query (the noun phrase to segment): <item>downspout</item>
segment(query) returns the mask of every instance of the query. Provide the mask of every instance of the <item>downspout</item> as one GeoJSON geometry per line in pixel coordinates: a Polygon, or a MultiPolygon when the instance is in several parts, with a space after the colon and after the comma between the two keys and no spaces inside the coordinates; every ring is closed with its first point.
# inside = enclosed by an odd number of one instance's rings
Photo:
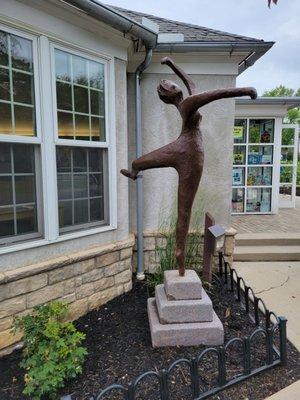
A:
{"type": "MultiPolygon", "coordinates": [[[[141,157],[143,152],[142,145],[142,130],[141,107],[141,76],[143,72],[149,65],[151,61],[153,52],[152,48],[146,48],[146,53],[145,58],[141,64],[137,68],[135,72],[135,108],[136,138],[136,157],[141,157]]],[[[139,280],[145,280],[144,267],[144,255],[143,218],[143,208],[144,204],[143,189],[142,172],[138,176],[136,189],[137,209],[137,278],[139,280]]]]}

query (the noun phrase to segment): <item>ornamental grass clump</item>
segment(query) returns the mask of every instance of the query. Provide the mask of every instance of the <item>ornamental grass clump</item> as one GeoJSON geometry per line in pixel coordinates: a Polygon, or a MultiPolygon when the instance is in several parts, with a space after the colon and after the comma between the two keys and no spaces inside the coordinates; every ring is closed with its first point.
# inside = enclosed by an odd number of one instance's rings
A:
{"type": "Polygon", "coordinates": [[[53,302],[35,307],[31,314],[21,317],[16,318],[13,325],[13,332],[20,331],[24,333],[23,340],[24,344],[23,359],[20,366],[26,370],[24,378],[25,386],[23,393],[31,398],[35,400],[46,399],[57,399],[57,391],[64,386],[66,380],[73,378],[82,372],[82,365],[87,354],[87,349],[81,346],[86,335],[78,331],[72,323],[66,321],[68,313],[68,305],[62,302],[54,301],[53,302]]]}

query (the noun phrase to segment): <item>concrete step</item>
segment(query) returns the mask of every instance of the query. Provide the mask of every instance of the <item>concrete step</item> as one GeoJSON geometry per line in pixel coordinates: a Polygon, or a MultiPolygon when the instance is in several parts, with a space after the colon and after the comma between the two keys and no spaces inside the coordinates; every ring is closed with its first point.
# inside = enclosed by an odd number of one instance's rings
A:
{"type": "Polygon", "coordinates": [[[236,246],[240,247],[241,246],[268,246],[272,245],[283,246],[300,246],[300,233],[254,233],[248,234],[236,234],[236,246]]]}
{"type": "Polygon", "coordinates": [[[278,246],[280,245],[262,246],[246,246],[236,246],[233,257],[234,261],[300,261],[300,245],[278,246]]]}

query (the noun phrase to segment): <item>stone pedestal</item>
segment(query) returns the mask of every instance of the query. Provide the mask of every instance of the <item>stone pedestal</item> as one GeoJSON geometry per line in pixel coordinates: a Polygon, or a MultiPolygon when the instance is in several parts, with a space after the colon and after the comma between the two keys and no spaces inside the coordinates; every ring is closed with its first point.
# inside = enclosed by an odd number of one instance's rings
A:
{"type": "Polygon", "coordinates": [[[155,298],[148,298],[148,313],[153,347],[174,346],[194,346],[202,344],[207,345],[221,345],[224,341],[224,334],[223,325],[213,310],[212,303],[208,295],[202,287],[201,281],[195,271],[191,270],[187,270],[184,277],[180,277],[177,270],[165,271],[164,284],[158,285],[155,290],[155,298]]]}

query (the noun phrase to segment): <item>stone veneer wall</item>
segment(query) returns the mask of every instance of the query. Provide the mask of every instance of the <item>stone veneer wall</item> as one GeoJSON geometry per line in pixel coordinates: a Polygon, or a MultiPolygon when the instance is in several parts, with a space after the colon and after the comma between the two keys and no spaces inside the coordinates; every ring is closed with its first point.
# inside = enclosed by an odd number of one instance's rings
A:
{"type": "Polygon", "coordinates": [[[73,254],[59,257],[51,260],[7,271],[0,273],[0,355],[8,353],[16,347],[16,343],[21,340],[21,335],[13,335],[10,330],[14,316],[20,316],[32,311],[33,307],[55,299],[64,300],[70,304],[70,312],[69,319],[74,320],[121,294],[132,289],[132,258],[134,242],[134,236],[130,235],[127,240],[107,245],[98,246],[73,254]]]}
{"type": "MultiPolygon", "coordinates": [[[[155,249],[156,249],[165,245],[166,241],[164,237],[161,232],[155,231],[149,231],[144,231],[144,267],[145,271],[149,273],[153,273],[159,262],[158,255],[155,249]]],[[[222,249],[227,261],[231,266],[233,262],[233,256],[235,244],[235,240],[236,230],[232,228],[226,230],[225,235],[224,244],[222,249]]],[[[136,272],[137,260],[137,246],[135,240],[135,244],[133,254],[133,268],[136,272]]],[[[202,233],[199,243],[199,257],[203,258],[202,257],[203,251],[204,237],[202,233]]],[[[217,268],[218,264],[218,256],[219,255],[215,254],[214,261],[214,267],[217,268]]]]}

